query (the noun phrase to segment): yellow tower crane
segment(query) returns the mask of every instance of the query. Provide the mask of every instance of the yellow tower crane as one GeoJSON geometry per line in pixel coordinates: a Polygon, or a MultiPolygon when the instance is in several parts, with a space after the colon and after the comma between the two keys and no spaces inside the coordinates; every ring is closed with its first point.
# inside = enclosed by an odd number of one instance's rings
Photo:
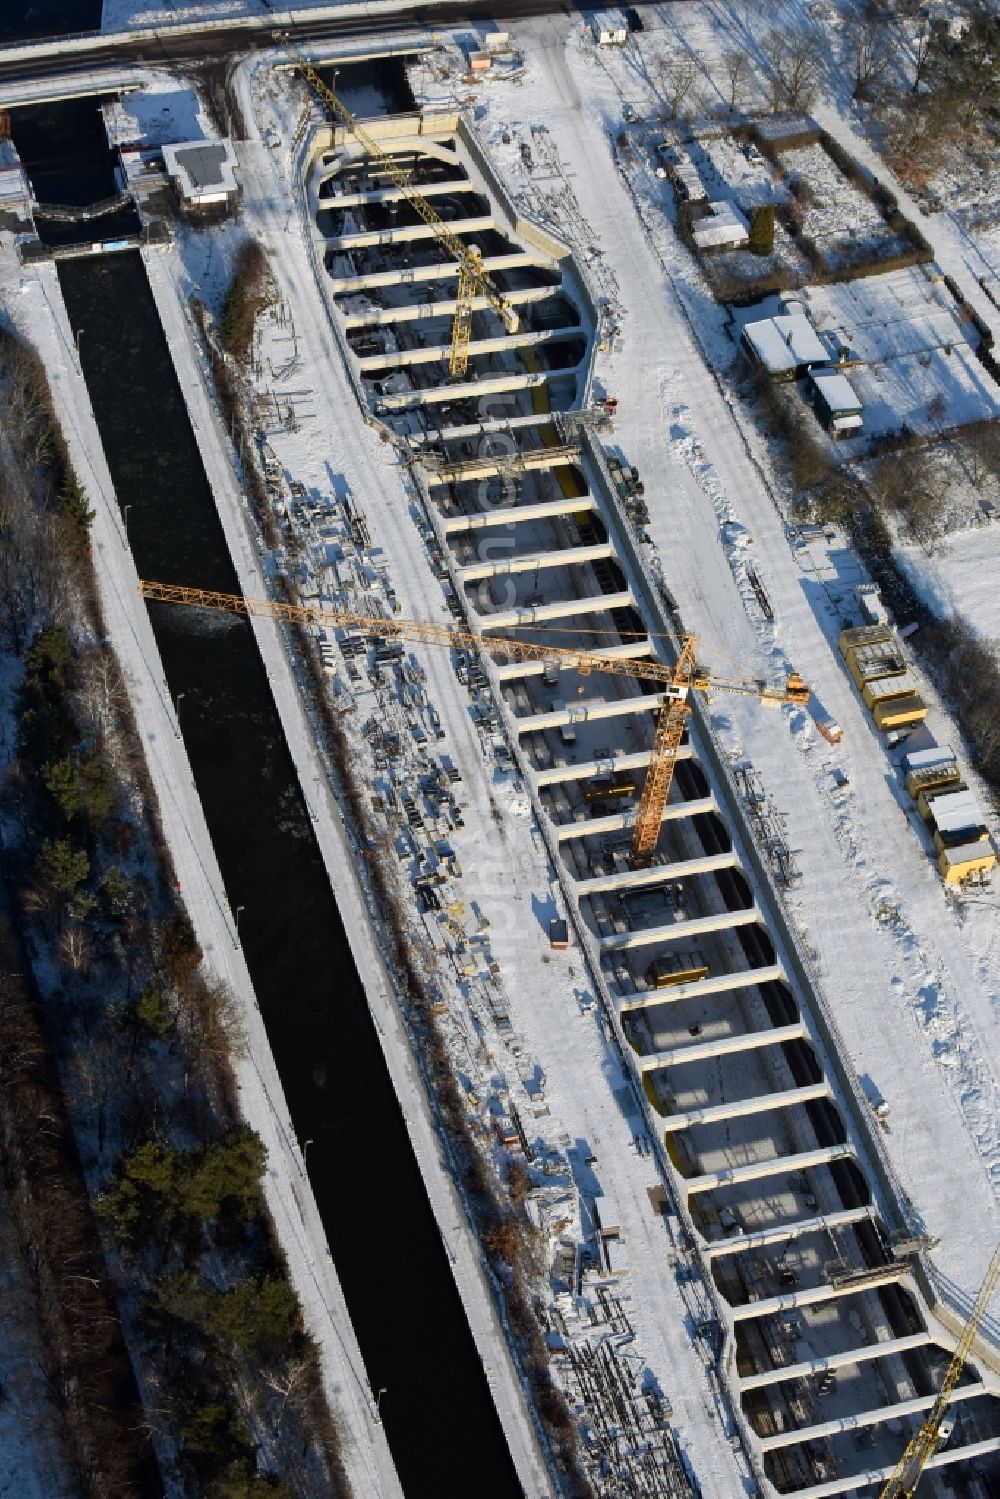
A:
{"type": "Polygon", "coordinates": [[[933,1454],[939,1442],[943,1420],[979,1327],[984,1317],[1000,1276],[1000,1245],[993,1255],[972,1310],[945,1374],[941,1389],[927,1418],[909,1443],[897,1467],[881,1493],[881,1499],[910,1499],[915,1493],[928,1460],[933,1454]]]}
{"type": "Polygon", "coordinates": [[[458,267],[456,307],[452,328],[449,362],[449,373],[454,379],[463,376],[468,366],[473,300],[478,295],[483,296],[502,320],[509,333],[517,332],[519,325],[519,315],[485,270],[479,250],[465,245],[415,187],[409,175],[360,123],[334,91],[322,79],[314,66],[292,43],[286,32],[278,36],[295,61],[297,69],[334,117],[341,121],[434,233],[437,240],[454,257],[458,267]]]}
{"type": "Polygon", "coordinates": [[[663,692],[650,762],[636,815],[630,858],[633,869],[648,866],[656,845],[690,708],[688,693],[724,691],[755,697],[768,704],[808,703],[810,692],[798,673],[790,674],[783,687],[771,687],[760,681],[715,677],[696,670],[694,637],[685,635],[675,667],[654,658],[620,658],[582,649],[551,646],[512,637],[485,636],[460,626],[398,617],[385,618],[343,609],[327,609],[140,579],[138,592],[148,600],[224,611],[238,615],[263,617],[299,624],[318,624],[356,630],[382,639],[397,638],[461,649],[470,649],[516,660],[538,660],[586,675],[596,672],[662,684],[663,692]]]}

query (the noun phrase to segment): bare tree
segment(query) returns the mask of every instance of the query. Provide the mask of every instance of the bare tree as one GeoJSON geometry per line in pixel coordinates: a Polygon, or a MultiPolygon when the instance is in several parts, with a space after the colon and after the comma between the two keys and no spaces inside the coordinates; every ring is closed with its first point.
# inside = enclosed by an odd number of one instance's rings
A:
{"type": "Polygon", "coordinates": [[[960,457],[964,462],[970,481],[977,491],[981,489],[988,478],[996,476],[1000,468],[1000,430],[995,422],[966,427],[959,445],[960,457]]]}
{"type": "Polygon", "coordinates": [[[763,40],[761,49],[767,66],[768,100],[773,113],[784,107],[785,99],[784,75],[786,63],[787,44],[784,32],[774,28],[763,40]]]}
{"type": "Polygon", "coordinates": [[[845,59],[851,71],[854,86],[852,96],[856,100],[863,99],[885,74],[892,56],[889,34],[890,17],[878,5],[869,5],[853,18],[845,31],[845,59]]]}
{"type": "Polygon", "coordinates": [[[670,111],[670,118],[675,119],[681,114],[685,102],[689,96],[698,76],[699,69],[695,59],[690,53],[680,52],[665,60],[660,66],[660,80],[664,101],[670,111]]]}
{"type": "Polygon", "coordinates": [[[749,63],[746,51],[733,49],[724,53],[722,61],[728,89],[728,106],[731,112],[735,111],[738,102],[745,93],[749,63]]]}
{"type": "Polygon", "coordinates": [[[920,18],[918,30],[913,42],[914,75],[911,87],[913,93],[917,92],[923,80],[928,61],[932,37],[930,18],[925,15],[920,18]]]}
{"type": "Polygon", "coordinates": [[[769,98],[772,109],[807,110],[812,104],[817,86],[820,56],[819,38],[816,32],[806,26],[796,30],[784,32],[774,29],[765,37],[762,48],[769,70],[769,98]]]}

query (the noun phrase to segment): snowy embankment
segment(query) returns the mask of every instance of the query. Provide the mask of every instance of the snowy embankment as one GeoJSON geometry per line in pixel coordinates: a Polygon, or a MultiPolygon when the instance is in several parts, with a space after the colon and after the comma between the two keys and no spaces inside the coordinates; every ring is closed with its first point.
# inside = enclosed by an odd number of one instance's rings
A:
{"type": "Polygon", "coordinates": [[[264,1192],[309,1329],[320,1346],[326,1391],[340,1429],[343,1458],[356,1494],[391,1498],[401,1493],[312,1195],[242,953],[183,744],[176,733],[174,713],[122,523],[85,384],[78,363],[54,265],[44,264],[27,273],[7,260],[0,287],[19,331],[35,345],[45,362],[57,415],[77,474],[95,511],[92,533],[96,576],[109,640],[120,659],[185,904],[203,950],[206,970],[232,987],[247,1045],[233,1056],[244,1116],[265,1143],[269,1157],[264,1192]]]}
{"type": "MultiPolygon", "coordinates": [[[[300,22],[339,18],[346,13],[361,24],[376,22],[381,17],[388,25],[396,13],[409,8],[405,0],[367,0],[344,0],[331,4],[329,0],[296,0],[292,5],[282,5],[276,0],[170,0],[165,4],[160,0],[103,0],[101,31],[108,34],[152,28],[195,28],[216,25],[233,25],[245,20],[266,22],[293,30],[300,22]]],[[[447,0],[430,0],[422,7],[429,10],[435,3],[444,4],[447,0]]]]}
{"type": "Polygon", "coordinates": [[[622,95],[632,81],[623,61],[617,78],[579,35],[554,20],[536,20],[515,28],[529,62],[523,85],[502,114],[491,105],[488,129],[497,139],[516,122],[544,118],[571,175],[583,215],[616,271],[627,316],[623,344],[602,359],[597,378],[619,398],[615,442],[653,488],[650,531],[660,546],[665,577],[688,625],[704,638],[708,662],[772,677],[793,665],[810,681],[817,713],[833,713],[847,733],[835,752],[818,739],[808,713],[767,714],[754,705],[718,699],[713,714],[732,753],[749,757],[790,816],[787,830],[803,873],[791,911],[810,947],[855,1068],[873,1078],[890,1104],[892,1132],[885,1141],[896,1169],[928,1232],[942,1239],[934,1263],[967,1293],[975,1290],[998,1234],[1000,1173],[997,983],[1000,942],[993,908],[969,901],[960,912],[947,901],[935,869],[901,805],[886,754],[837,656],[835,611],[822,589],[810,582],[790,547],[770,485],[767,446],[744,431],[707,363],[684,308],[701,305],[714,337],[714,310],[703,288],[697,300],[686,285],[689,257],[677,241],[661,260],[637,227],[632,204],[613,160],[609,134],[620,128],[622,95]],[[736,520],[753,540],[751,556],[776,612],[768,624],[739,585],[726,556],[724,527],[736,520]],[[832,769],[840,768],[851,784],[844,793],[834,787],[832,769]],[[725,644],[726,658],[712,657],[711,643],[725,644]]]}
{"type": "MultiPolygon", "coordinates": [[[[547,1476],[536,1448],[532,1423],[511,1366],[492,1295],[485,1280],[480,1253],[447,1167],[385,965],[357,873],[357,859],[338,804],[330,791],[327,769],[318,751],[279,629],[271,620],[253,619],[253,628],[303,794],[314,815],[314,829],[422,1176],[516,1467],[528,1491],[540,1496],[550,1492],[547,1476]]],[[[248,514],[231,466],[225,435],[204,384],[204,372],[195,351],[193,330],[184,313],[183,269],[173,250],[148,257],[149,280],[242,590],[247,596],[266,597],[270,589],[262,573],[248,514]]],[[[282,228],[287,215],[275,204],[282,228]]],[[[239,153],[245,166],[248,147],[239,153]]]]}

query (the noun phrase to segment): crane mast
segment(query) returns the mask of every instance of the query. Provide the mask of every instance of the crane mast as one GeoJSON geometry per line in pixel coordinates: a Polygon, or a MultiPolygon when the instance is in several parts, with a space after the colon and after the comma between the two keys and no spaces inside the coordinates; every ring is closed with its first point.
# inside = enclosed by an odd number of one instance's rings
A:
{"type": "Polygon", "coordinates": [[[335,92],[323,80],[314,66],[292,43],[287,34],[279,34],[280,40],[294,59],[298,70],[335,118],[339,119],[390,179],[406,200],[433,231],[436,239],[454,258],[458,266],[458,282],[449,358],[449,372],[454,379],[467,373],[473,298],[482,294],[500,318],[509,333],[517,332],[520,320],[515,309],[499,290],[483,265],[478,248],[466,246],[413,184],[409,175],[360,123],[335,92]]]}
{"type": "Polygon", "coordinates": [[[651,758],[638,805],[630,855],[631,868],[642,868],[649,865],[659,837],[663,811],[669,797],[676,761],[691,710],[687,700],[695,673],[695,644],[693,636],[685,636],[669,689],[658,715],[651,758]]]}
{"type": "Polygon", "coordinates": [[[295,624],[319,624],[360,631],[381,638],[399,638],[447,647],[485,652],[494,657],[541,661],[586,675],[595,672],[662,684],[664,690],[656,725],[653,748],[636,818],[630,855],[632,867],[643,867],[651,861],[673,777],[675,764],[690,709],[687,699],[690,690],[706,693],[718,690],[753,696],[767,703],[808,703],[809,689],[797,673],[790,674],[783,687],[768,687],[764,682],[718,678],[695,671],[695,637],[685,635],[675,667],[656,658],[622,658],[571,647],[556,647],[510,636],[486,636],[460,626],[398,617],[381,617],[344,609],[330,609],[140,579],[138,591],[146,600],[218,610],[246,617],[262,617],[295,624]]]}

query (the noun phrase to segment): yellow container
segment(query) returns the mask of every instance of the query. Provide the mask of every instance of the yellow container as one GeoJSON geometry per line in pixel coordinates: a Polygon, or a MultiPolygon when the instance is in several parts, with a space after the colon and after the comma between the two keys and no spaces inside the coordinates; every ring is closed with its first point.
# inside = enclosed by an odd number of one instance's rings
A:
{"type": "Polygon", "coordinates": [[[994,868],[997,862],[996,852],[985,834],[982,840],[941,851],[938,863],[939,871],[946,883],[957,883],[966,880],[975,874],[988,872],[994,868]]]}
{"type": "Polygon", "coordinates": [[[895,642],[890,640],[877,642],[850,649],[845,658],[848,668],[857,687],[861,690],[866,683],[880,679],[905,674],[905,663],[895,642]]]}
{"type": "Polygon", "coordinates": [[[949,759],[932,766],[923,766],[908,772],[905,783],[908,793],[919,803],[919,799],[922,794],[933,795],[939,790],[948,787],[958,789],[960,774],[957,763],[954,759],[949,759]]]}
{"type": "Polygon", "coordinates": [[[886,625],[875,625],[846,629],[841,632],[839,639],[839,649],[846,660],[850,652],[860,647],[870,644],[892,640],[892,631],[886,625]]]}
{"type": "Polygon", "coordinates": [[[960,777],[956,766],[952,766],[948,775],[942,777],[930,785],[922,784],[915,799],[920,814],[926,820],[932,816],[933,801],[938,796],[968,789],[960,777]]]}
{"type": "Polygon", "coordinates": [[[867,707],[874,712],[880,703],[892,699],[916,694],[916,682],[909,671],[905,671],[864,681],[861,687],[862,695],[867,707]]]}
{"type": "Polygon", "coordinates": [[[910,726],[923,720],[927,714],[927,706],[917,693],[911,693],[906,696],[884,700],[876,705],[872,714],[876,727],[881,731],[910,726]]]}

